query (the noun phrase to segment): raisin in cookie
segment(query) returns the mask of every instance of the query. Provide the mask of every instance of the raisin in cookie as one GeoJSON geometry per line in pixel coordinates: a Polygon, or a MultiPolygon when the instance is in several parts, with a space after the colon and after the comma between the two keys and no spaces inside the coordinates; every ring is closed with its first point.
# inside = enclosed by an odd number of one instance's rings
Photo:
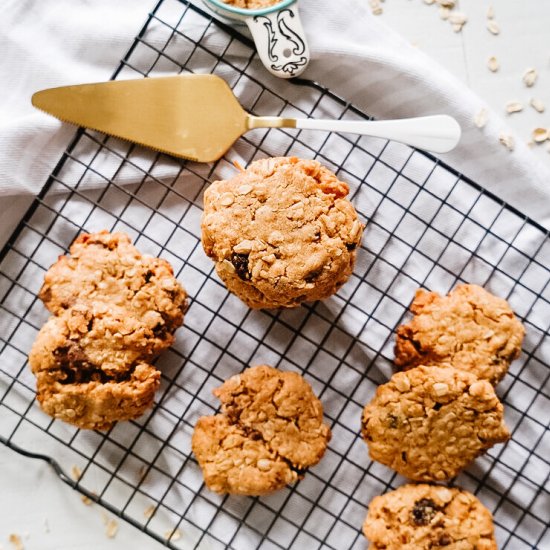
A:
{"type": "Polygon", "coordinates": [[[408,371],[394,374],[389,382],[378,387],[375,397],[364,409],[362,419],[362,435],[368,445],[371,458],[388,466],[410,479],[421,481],[441,481],[453,478],[476,457],[495,444],[507,441],[510,436],[503,419],[503,407],[495,393],[492,385],[487,380],[478,380],[473,374],[451,367],[433,367],[420,366],[408,371]]]}
{"type": "Polygon", "coordinates": [[[471,372],[479,378],[488,380],[495,384],[504,377],[511,362],[519,356],[525,331],[522,325],[504,299],[494,296],[479,286],[470,284],[458,285],[448,296],[441,297],[438,293],[418,290],[410,308],[414,316],[410,323],[398,327],[395,349],[395,362],[396,366],[406,369],[421,365],[436,365],[443,362],[471,372]]]}
{"type": "Polygon", "coordinates": [[[237,295],[251,308],[294,307],[305,301],[319,300],[331,296],[346,282],[353,270],[357,248],[361,241],[363,227],[352,204],[345,198],[350,188],[317,161],[282,157],[256,161],[232,179],[214,182],[205,192],[202,225],[202,241],[205,252],[216,262],[216,271],[229,290],[237,295]]]}
{"type": "Polygon", "coordinates": [[[196,424],[192,440],[192,448],[203,471],[205,482],[210,489],[219,493],[259,495],[275,491],[303,477],[305,468],[316,464],[323,456],[331,436],[330,428],[323,423],[323,411],[321,403],[314,394],[309,384],[295,372],[283,372],[265,365],[247,369],[241,374],[232,377],[213,392],[222,402],[222,414],[200,418],[196,424]]]}
{"type": "Polygon", "coordinates": [[[186,298],[185,291],[173,276],[171,268],[166,262],[143,256],[131,245],[127,236],[103,232],[93,235],[83,235],[70,247],[75,256],[60,258],[47,274],[40,295],[54,315],[42,326],[29,355],[29,364],[37,379],[37,399],[47,414],[86,429],[108,429],[115,421],[136,418],[152,405],[155,392],[160,383],[160,374],[150,362],[174,341],[173,332],[182,324],[186,298]]]}
{"type": "Polygon", "coordinates": [[[466,491],[455,488],[424,484],[409,484],[373,499],[369,505],[368,514],[363,526],[363,531],[370,543],[369,550],[427,550],[441,548],[449,548],[455,550],[497,550],[492,515],[474,495],[466,491]]]}

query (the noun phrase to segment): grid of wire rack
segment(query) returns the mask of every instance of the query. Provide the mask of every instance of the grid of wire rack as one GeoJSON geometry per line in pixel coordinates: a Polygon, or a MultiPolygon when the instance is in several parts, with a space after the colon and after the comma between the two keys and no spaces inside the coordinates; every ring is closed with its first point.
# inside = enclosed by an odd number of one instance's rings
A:
{"type": "MultiPolygon", "coordinates": [[[[548,479],[550,472],[549,400],[550,244],[548,232],[433,157],[399,144],[368,138],[272,130],[254,132],[240,140],[226,158],[211,166],[180,161],[89,131],[79,130],[44,188],[0,255],[0,439],[21,453],[47,458],[64,481],[171,548],[365,548],[360,529],[370,500],[405,481],[370,459],[358,433],[362,407],[391,373],[393,332],[405,317],[416,287],[447,291],[460,281],[475,282],[508,299],[528,330],[523,350],[499,389],[513,437],[508,444],[491,450],[455,480],[456,484],[475,493],[492,512],[501,549],[550,548],[548,479]],[[81,232],[106,228],[128,232],[140,250],[167,258],[190,294],[191,304],[174,346],[156,361],[163,375],[154,410],[139,420],[118,425],[106,433],[80,431],[44,416],[35,402],[34,380],[25,361],[31,344],[48,314],[36,297],[45,271],[81,232]],[[351,185],[351,200],[367,226],[353,277],[334,298],[289,311],[251,311],[225,290],[201,249],[199,229],[203,190],[213,178],[230,171],[234,156],[245,162],[264,156],[289,155],[317,158],[351,185]],[[265,498],[219,496],[207,491],[189,446],[195,419],[218,410],[210,391],[230,375],[260,361],[302,373],[322,400],[334,435],[324,459],[297,484],[265,498]],[[73,464],[83,472],[77,481],[68,474],[73,464]]],[[[362,119],[367,116],[316,83],[279,81],[262,70],[249,40],[185,0],[160,0],[112,78],[184,71],[223,74],[247,110],[256,114],[362,119]]]]}

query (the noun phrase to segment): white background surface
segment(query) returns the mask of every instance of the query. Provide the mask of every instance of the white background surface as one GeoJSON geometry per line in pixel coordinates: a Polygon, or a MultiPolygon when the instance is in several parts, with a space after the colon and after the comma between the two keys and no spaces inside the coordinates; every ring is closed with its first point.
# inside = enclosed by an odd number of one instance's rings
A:
{"type": "MultiPolygon", "coordinates": [[[[517,100],[525,104],[524,112],[510,115],[510,123],[520,140],[529,141],[532,130],[537,126],[550,127],[550,110],[540,115],[527,104],[531,97],[538,97],[550,108],[550,3],[539,0],[460,0],[458,9],[469,17],[461,33],[454,33],[449,23],[440,19],[437,6],[427,5],[421,0],[386,0],[382,5],[384,11],[380,18],[463,80],[489,104],[496,110],[503,112],[508,101],[517,100]],[[490,4],[494,5],[495,19],[501,27],[501,34],[495,37],[486,30],[486,12],[490,4]],[[540,75],[534,88],[526,88],[522,81],[522,75],[528,67],[535,67],[540,75]],[[494,54],[500,62],[501,67],[498,73],[491,73],[487,68],[487,58],[494,54]]],[[[0,544],[4,550],[14,547],[7,540],[11,533],[20,534],[25,549],[64,549],[161,548],[158,544],[132,527],[119,522],[119,531],[114,539],[106,538],[104,521],[105,512],[96,505],[89,507],[84,505],[79,494],[72,491],[56,477],[48,465],[19,456],[0,445],[0,544]]],[[[550,164],[548,144],[535,147],[538,155],[550,164]]]]}
{"type": "MultiPolygon", "coordinates": [[[[497,112],[506,115],[506,104],[510,101],[519,101],[524,104],[524,111],[506,116],[518,139],[529,142],[534,127],[550,127],[550,3],[538,0],[457,0],[457,10],[467,15],[468,21],[460,33],[455,33],[449,22],[440,19],[437,5],[426,5],[423,0],[386,0],[383,4],[383,13],[379,16],[381,20],[399,32],[466,83],[497,112]],[[493,6],[496,21],[501,29],[500,34],[495,36],[486,29],[488,6],[493,6]],[[533,87],[527,88],[521,79],[527,68],[536,68],[539,78],[533,87]],[[531,97],[542,99],[548,109],[543,113],[538,113],[528,104],[531,97]],[[494,55],[500,63],[500,68],[495,74],[487,68],[487,59],[494,55]]],[[[532,147],[538,156],[550,165],[550,142],[532,147]]]]}

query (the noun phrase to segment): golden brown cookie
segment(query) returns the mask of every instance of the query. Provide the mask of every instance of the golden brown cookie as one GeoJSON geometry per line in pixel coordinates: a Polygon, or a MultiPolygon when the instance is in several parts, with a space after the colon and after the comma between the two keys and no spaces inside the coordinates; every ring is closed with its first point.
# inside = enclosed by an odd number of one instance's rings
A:
{"type": "Polygon", "coordinates": [[[229,290],[237,295],[251,308],[295,307],[303,302],[324,299],[334,294],[352,273],[357,249],[361,241],[363,227],[352,204],[345,198],[349,187],[316,161],[281,157],[258,160],[231,179],[214,182],[205,192],[202,225],[202,239],[204,250],[216,263],[216,271],[229,290]]]}
{"type": "Polygon", "coordinates": [[[39,296],[49,310],[56,316],[79,301],[102,302],[125,308],[138,317],[155,311],[162,316],[162,328],[167,334],[172,332],[182,324],[186,295],[184,290],[174,277],[172,268],[166,260],[149,256],[143,255],[134,247],[126,234],[103,231],[93,234],[83,233],[72,243],[69,256],[60,256],[57,262],[47,271],[39,296]]]}
{"type": "Polygon", "coordinates": [[[222,401],[222,415],[199,418],[192,439],[192,448],[203,471],[206,485],[212,490],[221,493],[256,495],[266,494],[302,478],[305,469],[319,462],[323,455],[331,435],[329,427],[323,423],[323,411],[321,402],[314,394],[310,386],[299,374],[292,372],[283,372],[265,365],[248,368],[241,374],[232,377],[213,392],[222,401]]]}
{"type": "Polygon", "coordinates": [[[173,332],[182,324],[186,298],[185,291],[173,276],[171,268],[166,262],[143,256],[131,245],[126,235],[102,232],[94,235],[84,235],[78,238],[70,249],[74,256],[60,258],[47,274],[40,295],[50,310],[55,313],[40,330],[29,355],[29,364],[37,379],[37,398],[46,413],[82,428],[107,430],[115,421],[136,418],[153,404],[154,394],[160,383],[160,374],[150,362],[173,342],[173,332]]]}
{"type": "Polygon", "coordinates": [[[397,367],[408,369],[420,365],[436,365],[440,363],[448,363],[455,367],[472,372],[479,378],[488,380],[495,384],[504,377],[511,362],[519,356],[525,331],[523,326],[513,313],[506,300],[493,295],[477,285],[464,284],[458,286],[446,296],[440,296],[438,293],[418,290],[410,308],[414,316],[410,322],[398,327],[395,348],[395,363],[397,367]]]}
{"type": "Polygon", "coordinates": [[[497,550],[492,515],[474,495],[463,490],[435,485],[421,484],[416,485],[410,484],[402,486],[395,490],[374,498],[369,505],[368,514],[363,526],[363,531],[370,543],[369,550],[433,550],[441,548],[456,550],[497,550]]]}
{"type": "Polygon", "coordinates": [[[441,481],[453,478],[474,459],[495,444],[507,441],[510,436],[503,419],[503,407],[489,382],[477,379],[473,374],[451,367],[433,367],[420,366],[405,372],[395,373],[389,382],[378,387],[375,397],[364,409],[362,419],[362,435],[368,445],[371,458],[392,468],[404,476],[417,481],[441,481]]]}

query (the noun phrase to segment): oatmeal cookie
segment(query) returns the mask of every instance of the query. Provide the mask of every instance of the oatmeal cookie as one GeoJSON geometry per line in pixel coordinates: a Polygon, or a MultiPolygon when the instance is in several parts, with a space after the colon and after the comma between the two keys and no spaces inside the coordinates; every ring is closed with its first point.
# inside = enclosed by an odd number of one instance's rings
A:
{"type": "Polygon", "coordinates": [[[478,285],[464,284],[458,286],[446,296],[442,297],[438,293],[418,290],[410,308],[414,316],[410,322],[398,327],[395,348],[395,363],[397,367],[408,369],[420,365],[436,365],[442,362],[451,364],[455,367],[472,372],[479,378],[488,380],[494,384],[498,383],[505,375],[511,362],[519,356],[525,329],[504,299],[494,296],[478,285]]]}
{"type": "Polygon", "coordinates": [[[368,445],[371,458],[392,468],[404,476],[417,481],[441,481],[453,478],[476,457],[495,444],[507,441],[510,435],[503,418],[503,407],[490,383],[476,378],[473,374],[451,367],[420,366],[405,372],[395,373],[389,382],[378,387],[375,397],[364,409],[362,419],[362,435],[368,445]]]}
{"type": "Polygon", "coordinates": [[[455,550],[497,550],[492,515],[474,495],[461,489],[425,484],[409,484],[373,499],[369,505],[368,513],[362,529],[370,543],[369,550],[427,550],[441,548],[449,548],[455,550]]]}
{"type": "Polygon", "coordinates": [[[251,495],[266,494],[302,478],[306,468],[315,465],[323,456],[331,436],[330,428],[323,423],[323,411],[321,403],[314,394],[310,386],[299,374],[292,372],[282,372],[265,364],[244,370],[241,374],[232,377],[213,392],[221,401],[223,414],[199,419],[195,428],[192,441],[193,450],[203,471],[206,485],[215,492],[251,495]]]}
{"type": "Polygon", "coordinates": [[[236,294],[251,308],[295,307],[303,302],[324,299],[332,295],[347,281],[353,270],[357,248],[360,244],[363,228],[351,203],[345,198],[350,188],[317,161],[282,157],[259,160],[231,179],[214,182],[205,192],[202,225],[202,241],[205,253],[215,261],[217,273],[230,291],[236,294]]]}
{"type": "Polygon", "coordinates": [[[186,292],[174,277],[172,268],[166,260],[141,254],[133,245],[126,234],[102,231],[94,234],[83,233],[71,244],[69,256],[60,256],[58,260],[46,273],[39,297],[54,315],[58,315],[80,301],[101,302],[122,307],[138,317],[152,311],[157,312],[162,316],[162,328],[168,335],[182,324],[186,298],[186,292]]]}
{"type": "Polygon", "coordinates": [[[173,333],[182,323],[186,300],[185,291],[173,276],[172,269],[165,261],[143,256],[132,246],[127,235],[102,233],[81,235],[73,244],[70,257],[62,256],[46,275],[40,296],[54,314],[40,330],[29,355],[29,364],[37,379],[37,399],[46,413],[82,428],[107,430],[115,421],[136,418],[153,404],[154,394],[160,383],[160,374],[151,362],[174,341],[173,333]]]}

